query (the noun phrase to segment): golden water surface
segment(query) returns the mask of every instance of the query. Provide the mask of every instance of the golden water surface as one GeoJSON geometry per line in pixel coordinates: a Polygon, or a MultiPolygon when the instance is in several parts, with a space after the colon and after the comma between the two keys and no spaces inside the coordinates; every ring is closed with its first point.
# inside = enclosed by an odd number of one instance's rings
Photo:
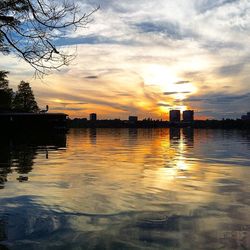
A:
{"type": "Polygon", "coordinates": [[[71,129],[67,135],[11,138],[4,136],[0,143],[0,249],[135,249],[250,249],[250,188],[249,184],[250,170],[250,134],[243,131],[197,130],[187,129],[71,129]]]}

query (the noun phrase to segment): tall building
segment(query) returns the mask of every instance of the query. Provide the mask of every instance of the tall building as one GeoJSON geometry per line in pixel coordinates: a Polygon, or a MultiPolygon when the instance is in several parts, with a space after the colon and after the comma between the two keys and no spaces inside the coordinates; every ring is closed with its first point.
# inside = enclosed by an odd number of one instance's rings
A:
{"type": "Polygon", "coordinates": [[[192,110],[187,110],[183,111],[182,117],[184,122],[193,122],[194,120],[194,111],[192,110]]]}
{"type": "Polygon", "coordinates": [[[180,116],[180,110],[170,110],[169,114],[170,120],[170,122],[180,122],[180,118],[181,114],[180,116]]]}
{"type": "Polygon", "coordinates": [[[89,120],[92,121],[96,121],[97,120],[97,116],[96,113],[91,113],[89,116],[89,120]]]}

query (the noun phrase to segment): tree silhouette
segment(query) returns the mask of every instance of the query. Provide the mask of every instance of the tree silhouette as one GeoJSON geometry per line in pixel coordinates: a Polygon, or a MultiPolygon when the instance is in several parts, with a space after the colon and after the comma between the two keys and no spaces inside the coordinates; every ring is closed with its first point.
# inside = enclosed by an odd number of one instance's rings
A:
{"type": "Polygon", "coordinates": [[[0,71],[0,111],[8,111],[11,109],[11,105],[13,93],[12,89],[9,88],[9,82],[7,78],[7,74],[10,72],[4,71],[0,71]]]}
{"type": "Polygon", "coordinates": [[[78,5],[71,1],[35,0],[0,0],[0,52],[5,54],[13,52],[19,57],[23,58],[28,63],[35,69],[35,73],[39,76],[45,74],[52,69],[57,69],[64,65],[67,65],[75,56],[71,54],[67,54],[55,47],[54,40],[64,36],[68,32],[76,29],[81,26],[85,27],[90,21],[90,17],[99,7],[96,8],[88,14],[83,12],[78,5]]]}
{"type": "Polygon", "coordinates": [[[0,71],[0,89],[4,89],[8,88],[9,83],[8,79],[5,78],[7,78],[7,74],[10,72],[7,71],[0,71]]]}
{"type": "Polygon", "coordinates": [[[40,111],[39,110],[39,109],[32,90],[29,83],[22,80],[18,86],[18,89],[15,95],[13,102],[13,106],[14,110],[21,112],[28,112],[32,113],[40,111]]]}

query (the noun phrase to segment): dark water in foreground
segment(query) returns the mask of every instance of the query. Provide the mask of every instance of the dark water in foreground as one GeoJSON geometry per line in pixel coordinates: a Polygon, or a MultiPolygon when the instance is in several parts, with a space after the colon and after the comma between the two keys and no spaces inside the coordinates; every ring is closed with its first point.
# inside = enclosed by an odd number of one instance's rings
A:
{"type": "Polygon", "coordinates": [[[37,250],[44,249],[185,249],[250,249],[250,134],[243,131],[156,129],[84,129],[80,130],[71,130],[67,137],[61,136],[34,138],[27,137],[11,139],[2,136],[0,143],[0,249],[33,249],[37,250]]]}

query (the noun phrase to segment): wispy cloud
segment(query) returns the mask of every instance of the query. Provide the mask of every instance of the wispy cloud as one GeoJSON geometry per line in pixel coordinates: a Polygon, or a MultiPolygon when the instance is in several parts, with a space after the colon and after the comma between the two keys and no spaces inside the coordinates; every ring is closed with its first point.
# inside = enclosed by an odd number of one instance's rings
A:
{"type": "Polygon", "coordinates": [[[192,92],[188,91],[173,91],[171,92],[165,92],[162,94],[167,95],[181,94],[189,94],[192,92]]]}
{"type": "Polygon", "coordinates": [[[174,83],[179,85],[180,83],[180,85],[183,84],[190,83],[190,81],[179,81],[174,83]]]}
{"type": "Polygon", "coordinates": [[[89,75],[91,76],[87,76],[84,78],[89,79],[98,79],[98,76],[96,75],[89,75]]]}
{"type": "Polygon", "coordinates": [[[172,105],[165,103],[157,103],[158,106],[167,107],[171,107],[172,105]]]}

